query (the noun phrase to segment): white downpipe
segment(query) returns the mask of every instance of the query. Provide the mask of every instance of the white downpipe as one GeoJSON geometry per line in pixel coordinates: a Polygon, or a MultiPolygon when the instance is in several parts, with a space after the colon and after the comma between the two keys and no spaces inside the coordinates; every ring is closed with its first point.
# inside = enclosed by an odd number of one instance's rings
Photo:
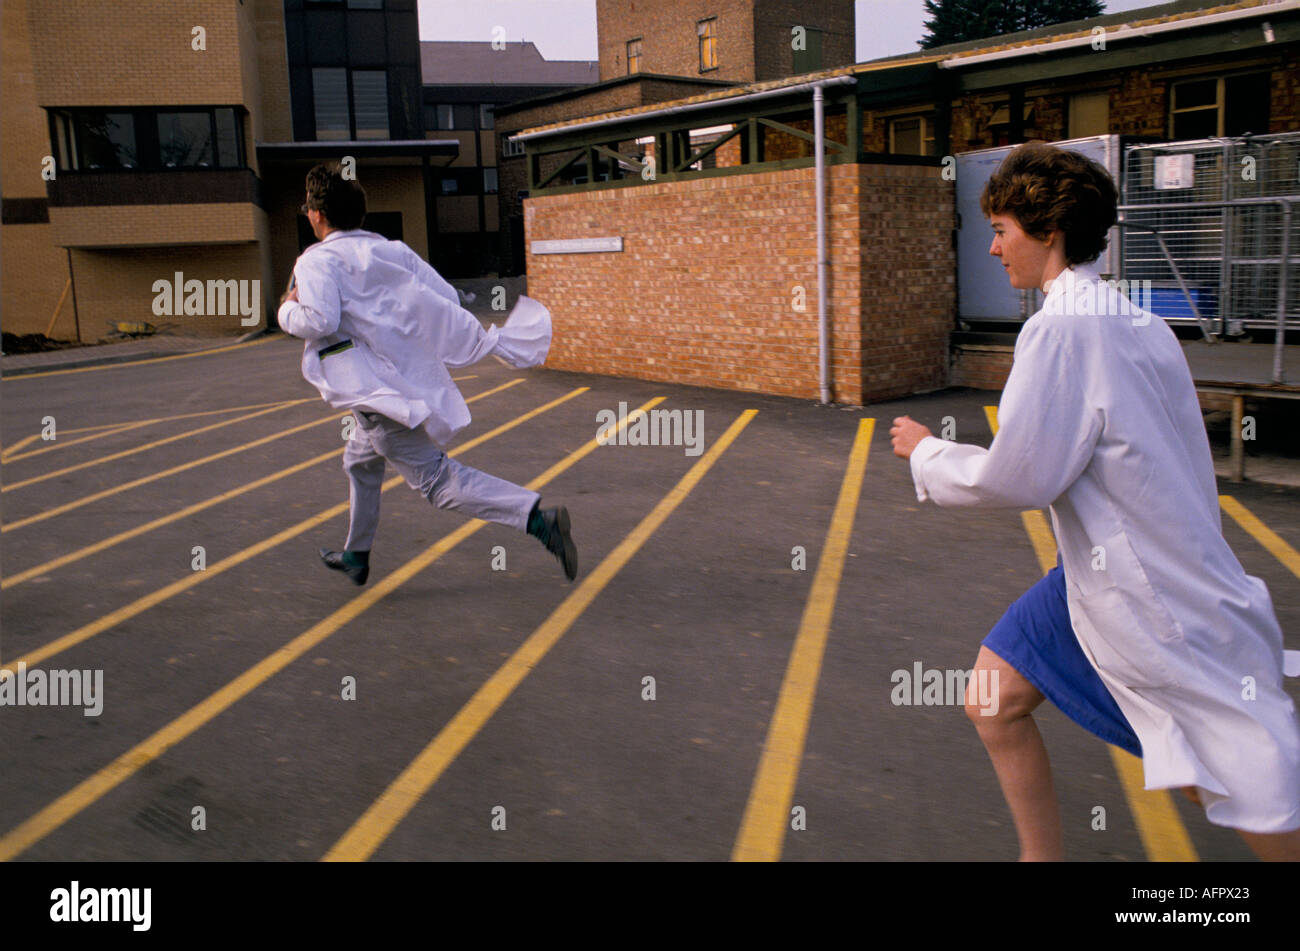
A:
{"type": "Polygon", "coordinates": [[[827,291],[828,263],[826,246],[825,171],[824,110],[824,89],[819,85],[813,89],[816,211],[818,289],[819,355],[820,403],[824,405],[831,403],[828,350],[828,310],[827,291]]]}

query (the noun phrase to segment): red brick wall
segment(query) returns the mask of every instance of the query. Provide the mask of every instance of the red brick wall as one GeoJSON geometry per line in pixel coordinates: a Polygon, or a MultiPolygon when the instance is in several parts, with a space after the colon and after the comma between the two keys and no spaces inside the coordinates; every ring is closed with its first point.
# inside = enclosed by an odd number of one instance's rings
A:
{"type": "Polygon", "coordinates": [[[1295,130],[1300,127],[1300,57],[1293,48],[1289,48],[1286,53],[1284,66],[1272,68],[1271,80],[1270,132],[1277,133],[1295,130]]]}
{"type": "MultiPolygon", "coordinates": [[[[743,174],[531,198],[525,204],[530,294],[550,307],[556,331],[548,367],[816,399],[819,395],[814,169],[743,174]],[[623,236],[622,253],[532,255],[534,239],[623,236]],[[804,290],[804,310],[793,307],[798,287],[804,290]]],[[[854,404],[946,385],[947,341],[953,318],[952,188],[933,167],[839,165],[828,168],[829,303],[833,397],[854,404]]]]}
{"type": "Polygon", "coordinates": [[[857,61],[855,46],[855,9],[853,0],[757,0],[755,12],[755,77],[759,82],[793,75],[792,27],[801,26],[808,30],[816,29],[822,31],[822,58],[817,70],[850,65],[857,61]]]}
{"type": "Polygon", "coordinates": [[[898,165],[863,165],[858,179],[862,257],[861,298],[863,334],[862,371],[864,401],[938,389],[947,386],[949,337],[954,328],[956,304],[956,260],[952,234],[955,224],[955,193],[951,182],[943,181],[941,168],[898,165]]]}
{"type": "Polygon", "coordinates": [[[952,386],[962,386],[985,390],[1003,390],[1012,364],[1014,350],[1013,346],[989,345],[970,346],[954,346],[952,350],[950,380],[952,386]]]}
{"type": "Polygon", "coordinates": [[[698,76],[749,82],[782,78],[793,74],[792,27],[822,30],[822,69],[856,63],[854,0],[597,0],[598,43],[601,81],[627,75],[626,43],[639,36],[643,42],[640,71],[681,76],[698,76]],[[697,29],[698,21],[716,16],[718,68],[701,73],[697,29]]]}
{"type": "Polygon", "coordinates": [[[756,79],[754,68],[754,0],[597,0],[598,45],[601,81],[627,75],[626,43],[639,36],[642,41],[641,72],[752,82],[756,79]],[[701,72],[697,28],[698,21],[716,16],[718,68],[701,72]]]}

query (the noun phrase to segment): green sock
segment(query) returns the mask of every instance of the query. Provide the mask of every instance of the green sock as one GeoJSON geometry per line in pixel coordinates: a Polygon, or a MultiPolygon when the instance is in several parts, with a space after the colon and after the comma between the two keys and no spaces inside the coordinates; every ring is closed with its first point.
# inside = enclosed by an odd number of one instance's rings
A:
{"type": "Polygon", "coordinates": [[[545,521],[540,511],[539,504],[535,503],[530,513],[526,529],[527,533],[535,537],[542,538],[545,525],[545,521]]]}

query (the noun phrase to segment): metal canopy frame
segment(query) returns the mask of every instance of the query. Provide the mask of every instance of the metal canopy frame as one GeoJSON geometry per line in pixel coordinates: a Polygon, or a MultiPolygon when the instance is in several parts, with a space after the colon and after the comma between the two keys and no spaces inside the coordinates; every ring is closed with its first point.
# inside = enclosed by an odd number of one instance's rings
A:
{"type": "MultiPolygon", "coordinates": [[[[802,89],[745,105],[721,98],[715,108],[701,108],[681,113],[667,112],[642,116],[635,115],[594,128],[577,128],[571,133],[560,130],[544,138],[525,142],[530,195],[645,184],[722,174],[738,174],[813,166],[815,154],[770,161],[764,155],[765,130],[769,129],[809,142],[809,153],[815,152],[815,135],[788,123],[812,118],[811,97],[802,89]],[[722,168],[692,169],[724,145],[738,139],[740,143],[741,164],[722,168]],[[653,137],[655,162],[652,176],[643,176],[650,163],[620,148],[620,143],[653,137]],[[691,130],[722,125],[733,126],[715,139],[696,145],[690,141],[691,130]],[[577,184],[557,183],[565,174],[579,167],[587,169],[588,182],[577,184]],[[609,181],[595,181],[598,174],[619,168],[628,173],[626,177],[611,176],[609,181]],[[543,172],[543,163],[560,158],[558,166],[543,172]]],[[[826,138],[827,162],[834,164],[858,161],[861,157],[861,109],[856,84],[826,89],[827,112],[845,116],[846,142],[826,138]]]]}

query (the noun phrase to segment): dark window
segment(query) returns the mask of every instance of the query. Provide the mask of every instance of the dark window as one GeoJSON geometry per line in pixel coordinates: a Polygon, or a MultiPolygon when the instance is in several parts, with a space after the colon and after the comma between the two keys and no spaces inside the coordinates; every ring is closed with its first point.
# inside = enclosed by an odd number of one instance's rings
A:
{"type": "Polygon", "coordinates": [[[158,137],[160,163],[164,168],[209,167],[214,166],[215,154],[212,115],[207,112],[162,112],[157,115],[158,137]]]}
{"type": "Polygon", "coordinates": [[[1259,135],[1269,133],[1270,103],[1270,76],[1265,73],[1229,77],[1225,81],[1224,134],[1230,136],[1242,135],[1248,133],[1259,135]]]}
{"type": "Polygon", "coordinates": [[[480,106],[480,128],[486,130],[490,130],[494,129],[494,115],[493,106],[488,104],[484,104],[480,106]]]}
{"type": "Polygon", "coordinates": [[[233,109],[228,108],[215,110],[217,142],[217,164],[222,167],[237,167],[242,165],[239,154],[238,141],[238,122],[233,109]]]}
{"type": "Polygon", "coordinates": [[[347,0],[347,6],[352,9],[383,9],[383,0],[347,0]]]}
{"type": "Polygon", "coordinates": [[[403,241],[402,212],[368,212],[363,221],[363,229],[371,231],[391,240],[403,241]]]}
{"type": "MultiPolygon", "coordinates": [[[[476,111],[481,112],[490,107],[480,107],[477,111],[475,106],[466,104],[462,105],[439,104],[425,109],[426,126],[430,129],[439,131],[460,130],[475,130],[476,111]]],[[[489,124],[483,128],[492,128],[489,124]]]]}
{"type": "Polygon", "coordinates": [[[88,111],[79,114],[78,135],[82,149],[83,167],[90,169],[105,169],[136,168],[139,164],[134,117],[131,113],[88,111]]]}
{"type": "Polygon", "coordinates": [[[443,178],[441,181],[441,194],[446,195],[453,195],[460,193],[459,181],[455,178],[443,178]]]}
{"type": "Polygon", "coordinates": [[[97,171],[117,169],[245,168],[242,132],[242,116],[235,107],[195,108],[142,108],[127,111],[91,110],[51,110],[51,130],[53,150],[60,171],[97,171]]]}
{"type": "Polygon", "coordinates": [[[352,71],[353,96],[356,120],[356,139],[385,139],[389,138],[387,87],[386,72],[381,70],[352,71]]]}
{"type": "MultiPolygon", "coordinates": [[[[793,73],[798,74],[820,70],[822,66],[822,48],[823,30],[804,27],[805,31],[802,40],[803,49],[793,48],[793,73]]],[[[792,34],[792,45],[800,40],[798,36],[792,34]]]]}
{"type": "Polygon", "coordinates": [[[1222,135],[1233,136],[1247,133],[1262,134],[1269,132],[1270,104],[1269,73],[1256,73],[1234,76],[1180,81],[1172,85],[1170,102],[1172,139],[1198,139],[1222,135]]]}
{"type": "Polygon", "coordinates": [[[483,190],[484,194],[494,194],[498,193],[498,170],[495,168],[483,168],[483,190]]]}
{"type": "Polygon", "coordinates": [[[347,71],[342,68],[313,68],[312,75],[317,140],[346,140],[351,137],[348,106],[347,71]]]}

